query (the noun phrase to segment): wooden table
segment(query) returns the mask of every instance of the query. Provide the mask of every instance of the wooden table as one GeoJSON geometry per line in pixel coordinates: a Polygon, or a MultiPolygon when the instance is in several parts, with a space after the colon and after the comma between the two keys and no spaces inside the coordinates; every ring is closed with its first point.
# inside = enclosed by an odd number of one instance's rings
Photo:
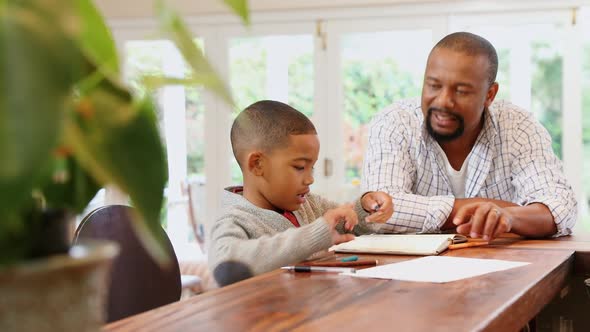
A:
{"type": "MultiPolygon", "coordinates": [[[[517,331],[538,313],[563,287],[574,266],[574,250],[560,244],[560,240],[547,240],[541,243],[510,239],[498,245],[449,251],[445,255],[463,257],[502,259],[531,262],[530,265],[454,282],[438,284],[355,278],[321,273],[298,273],[275,271],[232,285],[112,323],[105,327],[105,331],[241,331],[245,330],[276,331],[280,330],[319,331],[517,331]]],[[[400,256],[367,256],[362,258],[379,258],[380,264],[403,261],[414,257],[400,256]]]]}

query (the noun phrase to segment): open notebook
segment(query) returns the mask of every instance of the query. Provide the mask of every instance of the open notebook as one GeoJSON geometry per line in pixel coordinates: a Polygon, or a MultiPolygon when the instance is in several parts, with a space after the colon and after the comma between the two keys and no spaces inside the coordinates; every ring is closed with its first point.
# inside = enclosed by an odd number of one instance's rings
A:
{"type": "Polygon", "coordinates": [[[364,235],[356,237],[354,240],[330,247],[330,251],[353,253],[368,253],[389,254],[412,255],[437,255],[447,249],[450,244],[467,242],[467,237],[457,234],[375,234],[371,235],[364,235]]]}

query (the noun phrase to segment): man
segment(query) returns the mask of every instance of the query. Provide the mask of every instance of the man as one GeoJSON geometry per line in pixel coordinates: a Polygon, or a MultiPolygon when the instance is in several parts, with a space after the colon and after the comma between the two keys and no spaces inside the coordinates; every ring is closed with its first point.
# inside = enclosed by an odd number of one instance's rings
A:
{"type": "Polygon", "coordinates": [[[482,37],[469,33],[461,32],[446,36],[432,49],[427,62],[420,105],[415,102],[399,102],[378,114],[371,123],[363,177],[363,191],[386,191],[393,197],[394,214],[383,228],[393,232],[435,232],[456,227],[459,233],[490,240],[504,232],[511,232],[529,237],[560,236],[570,234],[576,219],[577,204],[574,195],[563,174],[560,160],[553,154],[550,135],[531,114],[507,102],[493,102],[500,86],[495,82],[498,65],[497,53],[492,45],[482,37]]]}

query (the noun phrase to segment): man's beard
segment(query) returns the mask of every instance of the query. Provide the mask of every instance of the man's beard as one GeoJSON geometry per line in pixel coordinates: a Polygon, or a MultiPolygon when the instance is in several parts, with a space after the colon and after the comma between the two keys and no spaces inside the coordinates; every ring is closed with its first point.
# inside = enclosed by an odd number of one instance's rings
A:
{"type": "Polygon", "coordinates": [[[454,140],[460,137],[463,133],[465,128],[464,123],[464,119],[462,116],[447,109],[436,108],[434,107],[430,107],[427,112],[426,127],[429,134],[438,142],[446,142],[454,140]],[[431,122],[434,111],[440,112],[450,116],[454,118],[458,122],[457,129],[453,132],[449,134],[443,134],[435,132],[431,122]]]}

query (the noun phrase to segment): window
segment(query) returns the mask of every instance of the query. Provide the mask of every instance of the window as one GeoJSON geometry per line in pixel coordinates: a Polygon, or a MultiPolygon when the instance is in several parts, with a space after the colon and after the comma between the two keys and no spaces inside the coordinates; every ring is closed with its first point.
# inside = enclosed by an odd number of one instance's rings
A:
{"type": "Polygon", "coordinates": [[[393,31],[345,34],[341,38],[340,50],[342,60],[341,71],[344,105],[344,120],[343,126],[344,134],[345,172],[344,180],[346,184],[358,184],[360,180],[367,135],[368,125],[374,115],[395,101],[407,98],[418,98],[420,94],[426,61],[432,42],[432,33],[428,30],[408,30],[406,31],[393,31]]]}
{"type": "Polygon", "coordinates": [[[578,222],[578,228],[582,228],[586,231],[590,231],[590,216],[589,212],[590,206],[590,172],[586,171],[590,168],[590,7],[585,7],[580,13],[580,21],[583,40],[582,45],[582,71],[581,75],[582,107],[582,118],[583,130],[582,134],[583,144],[583,174],[583,182],[584,194],[582,199],[579,203],[583,212],[582,217],[578,222]]]}
{"type": "MultiPolygon", "coordinates": [[[[554,151],[563,159],[567,177],[578,191],[584,210],[589,210],[590,176],[581,171],[582,163],[587,167],[590,160],[590,17],[588,7],[579,11],[578,20],[584,41],[580,68],[572,69],[572,48],[569,41],[572,12],[569,8],[556,9],[553,2],[541,1],[527,11],[522,4],[502,7],[483,5],[477,9],[451,4],[393,5],[376,8],[313,9],[308,12],[257,13],[257,21],[247,28],[234,23],[210,20],[202,26],[192,26],[204,39],[212,62],[229,83],[236,102],[236,109],[231,109],[213,96],[198,89],[173,86],[157,91],[162,111],[158,114],[168,150],[170,178],[166,216],[180,225],[180,210],[186,219],[183,191],[180,183],[188,178],[192,185],[193,200],[203,205],[196,208],[198,218],[212,221],[218,212],[218,192],[225,186],[242,183],[242,175],[229,147],[229,128],[237,113],[250,104],[261,99],[272,99],[286,102],[309,116],[317,127],[321,142],[320,159],[317,163],[313,191],[337,201],[348,201],[358,195],[358,180],[361,176],[368,124],[377,112],[398,99],[419,97],[428,53],[436,41],[451,31],[472,31],[489,39],[499,52],[498,98],[508,100],[534,113],[552,136],[554,151]],[[581,89],[582,116],[570,104],[578,98],[568,87],[573,85],[581,89]],[[570,129],[575,124],[584,126],[582,132],[570,129]],[[578,74],[570,81],[572,70],[578,74]]],[[[126,74],[137,90],[142,89],[136,80],[145,73],[183,76],[187,70],[178,54],[167,41],[137,39],[137,29],[122,26],[124,46],[127,52],[126,74]]],[[[177,236],[186,238],[190,231],[176,227],[177,236]]]]}
{"type": "MultiPolygon", "coordinates": [[[[277,100],[289,104],[309,117],[313,117],[313,90],[314,86],[313,59],[313,40],[311,35],[273,35],[258,37],[239,37],[231,39],[229,45],[230,81],[232,91],[238,107],[234,112],[234,117],[243,109],[254,102],[265,99],[277,100]]],[[[242,183],[242,175],[238,165],[232,155],[232,182],[237,185],[242,183]]]]}
{"type": "MultiPolygon", "coordinates": [[[[193,199],[197,220],[205,219],[204,189],[206,178],[204,171],[204,124],[205,120],[201,89],[181,86],[167,86],[158,90],[156,95],[160,105],[158,115],[161,134],[166,145],[169,168],[169,182],[166,191],[166,202],[162,212],[162,223],[166,228],[170,236],[176,244],[186,242],[194,237],[187,224],[187,185],[190,184],[191,193],[199,199],[193,199]]],[[[134,89],[141,94],[145,88],[140,80],[146,75],[162,74],[174,77],[185,77],[191,72],[178,51],[171,42],[164,40],[130,40],[125,43],[125,51],[126,55],[125,70],[126,78],[134,89]]],[[[196,43],[202,47],[202,42],[196,39],[196,43]]]]}
{"type": "Polygon", "coordinates": [[[535,24],[537,23],[508,26],[469,26],[466,30],[480,35],[487,39],[496,47],[499,58],[499,71],[497,79],[500,89],[497,98],[507,100],[534,113],[539,120],[549,132],[553,140],[553,149],[558,156],[562,157],[562,77],[564,42],[563,28],[560,24],[552,23],[535,24]]]}

